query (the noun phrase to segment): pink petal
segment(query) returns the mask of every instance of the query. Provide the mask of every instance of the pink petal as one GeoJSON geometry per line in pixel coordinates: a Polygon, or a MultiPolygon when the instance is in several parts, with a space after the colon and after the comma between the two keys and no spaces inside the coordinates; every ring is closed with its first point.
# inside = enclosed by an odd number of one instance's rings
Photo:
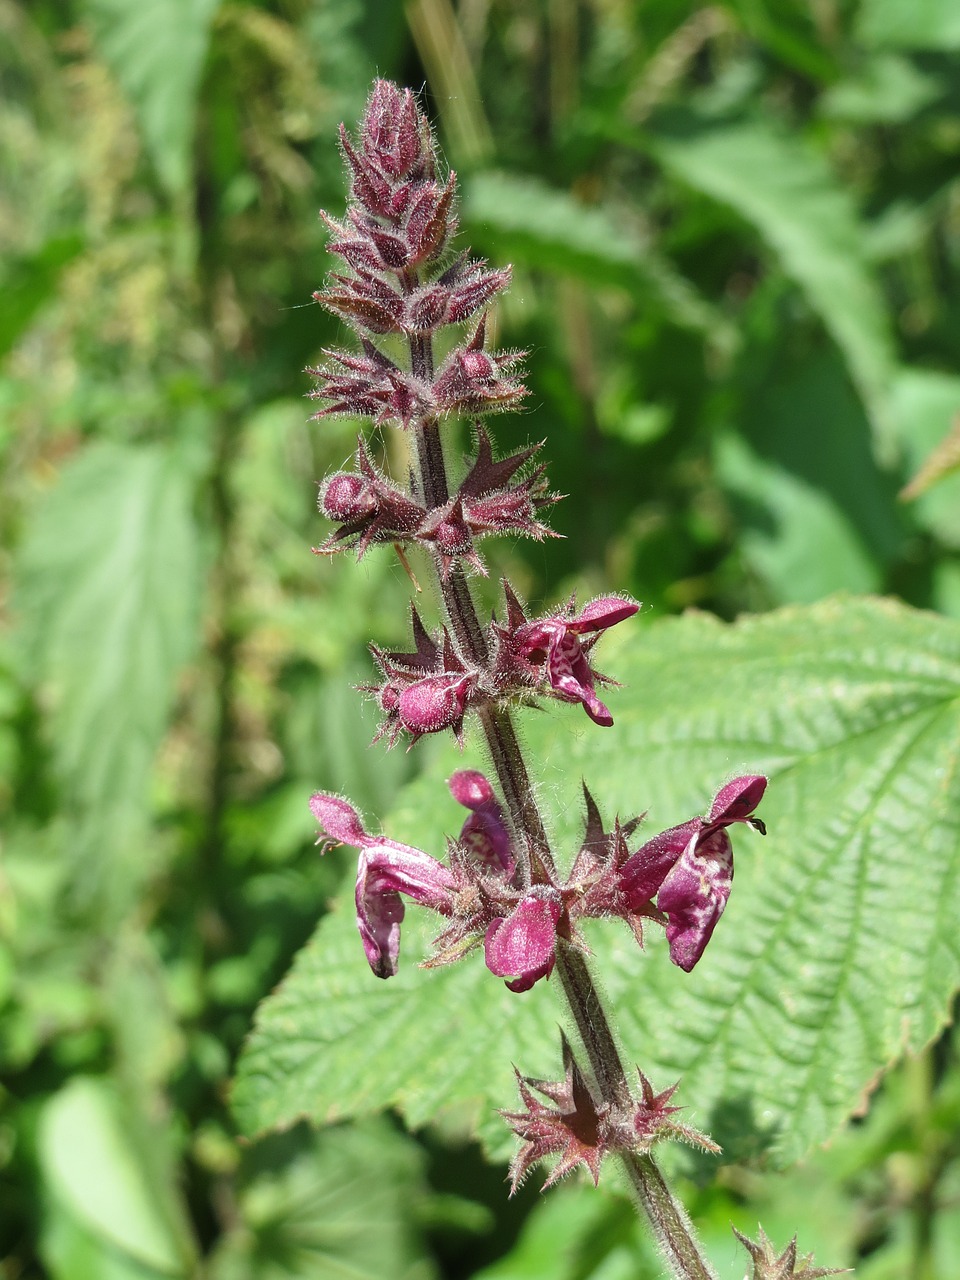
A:
{"type": "Polygon", "coordinates": [[[639,610],[640,606],[637,602],[619,597],[600,597],[591,602],[572,619],[566,623],[567,629],[578,634],[590,631],[604,630],[633,615],[639,610]]]}
{"type": "Polygon", "coordinates": [[[558,897],[532,896],[523,899],[509,917],[492,921],[487,930],[484,944],[486,965],[495,976],[506,977],[517,974],[515,982],[508,984],[513,991],[527,990],[538,980],[551,972],[555,960],[556,930],[562,908],[558,897]]]}
{"type": "Polygon", "coordinates": [[[455,883],[453,873],[444,865],[417,849],[387,840],[369,840],[359,859],[356,889],[357,924],[369,964],[376,975],[385,978],[396,974],[399,949],[400,925],[404,916],[404,905],[399,895],[403,893],[417,902],[448,916],[452,914],[455,883]]]}
{"type": "Polygon", "coordinates": [[[357,813],[348,802],[339,797],[323,793],[315,793],[310,799],[309,804],[312,813],[327,835],[333,840],[361,848],[369,841],[357,813]]]}
{"type": "Polygon", "coordinates": [[[726,904],[730,893],[733,874],[732,844],[725,829],[721,828],[702,836],[698,831],[692,835],[681,856],[662,884],[657,899],[657,906],[670,917],[666,932],[672,962],[689,973],[700,959],[726,904]]]}
{"type": "Polygon", "coordinates": [[[767,778],[761,775],[747,775],[732,780],[719,790],[711,807],[709,818],[711,824],[720,822],[727,823],[743,820],[747,820],[761,801],[767,785],[767,778]]]}

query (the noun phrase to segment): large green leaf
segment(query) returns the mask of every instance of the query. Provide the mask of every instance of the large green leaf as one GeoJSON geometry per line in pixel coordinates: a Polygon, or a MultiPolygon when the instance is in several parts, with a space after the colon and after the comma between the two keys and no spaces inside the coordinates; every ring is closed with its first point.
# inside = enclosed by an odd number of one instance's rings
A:
{"type": "Polygon", "coordinates": [[[759,120],[712,126],[697,125],[687,119],[670,131],[665,126],[653,139],[655,152],[664,164],[687,184],[730,206],[754,226],[776,252],[785,273],[798,283],[843,353],[856,383],[885,444],[885,404],[893,363],[893,344],[886,306],[867,259],[864,233],[848,194],[835,179],[824,158],[793,133],[759,120]]]}
{"type": "MultiPolygon", "coordinates": [[[[196,531],[190,508],[192,479],[177,455],[157,446],[127,447],[103,443],[88,447],[65,467],[58,484],[36,505],[28,523],[17,566],[17,605],[23,621],[23,642],[31,672],[48,686],[52,699],[51,727],[55,762],[74,824],[73,839],[89,859],[83,874],[88,886],[109,868],[112,854],[135,837],[148,804],[147,784],[152,761],[167,726],[178,673],[197,639],[198,555],[196,531]]],[[[142,849],[126,848],[132,866],[143,862],[142,849]]]]}
{"type": "MultiPolygon", "coordinates": [[[[784,1164],[831,1135],[897,1054],[926,1043],[948,1019],[951,998],[960,984],[960,951],[955,924],[960,908],[960,625],[876,600],[838,600],[724,625],[705,615],[664,621],[622,638],[603,664],[628,685],[612,697],[616,726],[601,733],[575,709],[533,718],[524,732],[559,851],[570,857],[581,825],[580,777],[586,777],[608,819],[648,808],[651,833],[705,809],[715,788],[735,771],[763,770],[773,778],[762,812],[772,833],[764,843],[747,832],[737,836],[738,872],[732,903],[703,961],[689,977],[670,965],[662,940],[652,935],[643,955],[623,927],[600,921],[589,936],[627,1055],[662,1085],[683,1076],[682,1100],[734,1157],[759,1151],[784,1164]]],[[[557,1070],[553,985],[514,998],[486,974],[479,956],[447,970],[414,972],[419,932],[406,926],[401,974],[386,984],[369,978],[348,908],[326,919],[283,985],[264,1005],[241,1064],[234,1098],[240,1121],[251,1132],[308,1115],[321,1121],[395,1104],[416,1125],[455,1103],[469,1104],[503,1152],[491,1112],[511,1102],[510,1060],[532,1074],[557,1070]]],[[[440,751],[425,775],[410,786],[388,826],[392,834],[437,852],[460,821],[443,785],[456,757],[440,751]]]]}
{"type": "Polygon", "coordinates": [[[173,194],[185,189],[190,179],[197,92],[208,46],[210,22],[220,0],[152,0],[148,3],[132,3],[128,0],[83,0],[82,6],[93,27],[97,47],[126,92],[138,116],[145,143],[162,182],[173,194]]]}

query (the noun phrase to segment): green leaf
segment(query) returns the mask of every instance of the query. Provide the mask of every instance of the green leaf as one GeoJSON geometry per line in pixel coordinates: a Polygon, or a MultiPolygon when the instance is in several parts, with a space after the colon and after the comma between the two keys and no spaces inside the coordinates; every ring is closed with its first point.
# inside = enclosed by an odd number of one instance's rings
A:
{"type": "MultiPolygon", "coordinates": [[[[608,820],[649,808],[649,834],[705,811],[716,788],[737,771],[764,771],[773,778],[762,811],[771,832],[766,842],[738,831],[736,891],[704,959],[690,976],[671,966],[663,940],[651,929],[645,954],[619,924],[597,921],[588,938],[628,1056],[663,1087],[679,1078],[689,1121],[711,1132],[734,1160],[753,1151],[785,1165],[831,1135],[898,1054],[927,1043],[946,1022],[960,976],[956,920],[960,911],[960,625],[888,602],[841,599],[724,625],[705,615],[666,620],[612,638],[600,664],[628,686],[610,696],[616,725],[599,732],[573,707],[529,719],[524,735],[558,851],[568,862],[581,838],[580,778],[586,778],[608,820]]],[[[250,1133],[308,1114],[319,1121],[396,1105],[417,1126],[446,1106],[470,1106],[498,1153],[506,1148],[491,1115],[514,1098],[508,1063],[548,1078],[559,1069],[552,984],[515,998],[486,974],[479,954],[449,969],[416,973],[417,930],[405,924],[400,976],[383,984],[368,976],[349,910],[327,918],[280,989],[261,1006],[257,1027],[241,1062],[235,1096],[238,1117],[250,1133]]],[[[438,752],[386,825],[391,835],[437,853],[461,821],[445,789],[455,754],[438,752]]]]}
{"type": "Polygon", "coordinates": [[[918,49],[960,49],[960,9],[954,0],[912,0],[907,6],[900,0],[862,0],[857,26],[857,37],[868,45],[918,49]]]}
{"type": "Polygon", "coordinates": [[[719,480],[748,511],[759,512],[761,517],[750,522],[740,536],[740,552],[750,566],[763,580],[776,603],[811,603],[836,590],[868,591],[880,587],[880,571],[850,523],[828,494],[774,462],[760,458],[737,436],[729,432],[716,441],[716,465],[719,480]]]}
{"type": "MultiPolygon", "coordinates": [[[[115,864],[112,859],[139,835],[148,801],[147,786],[153,759],[167,726],[179,671],[195,645],[197,634],[198,554],[196,532],[190,508],[192,479],[180,466],[178,456],[158,446],[128,447],[98,442],[68,462],[57,485],[34,507],[17,563],[17,603],[23,620],[22,641],[31,673],[48,685],[54,701],[51,719],[55,766],[65,788],[78,850],[84,845],[85,878],[89,884],[115,864]]],[[[143,862],[142,848],[126,847],[131,868],[143,862]]]]}
{"type": "Polygon", "coordinates": [[[426,1196],[420,1148],[385,1120],[328,1130],[320,1135],[299,1132],[266,1142],[253,1155],[261,1168],[238,1196],[239,1225],[226,1235],[211,1259],[209,1280],[319,1280],[337,1277],[353,1280],[431,1280],[436,1271],[414,1225],[420,1201],[426,1196]]]}
{"type": "Polygon", "coordinates": [[[777,254],[783,271],[802,288],[809,302],[843,352],[853,378],[873,420],[880,446],[890,445],[884,408],[893,366],[893,343],[886,305],[864,250],[864,233],[847,192],[837,183],[824,158],[796,135],[759,119],[707,128],[687,118],[669,131],[666,126],[653,139],[654,152],[686,184],[731,207],[752,224],[777,254]]]}
{"type": "Polygon", "coordinates": [[[82,1231],[129,1256],[132,1261],[167,1275],[180,1276],[186,1273],[185,1259],[178,1245],[176,1233],[165,1217],[115,1094],[107,1084],[99,1079],[78,1077],[47,1102],[40,1120],[39,1155],[46,1185],[56,1200],[63,1204],[82,1231]]]}
{"type": "Polygon", "coordinates": [[[586,279],[590,282],[655,294],[674,323],[686,328],[706,332],[725,351],[735,344],[735,332],[726,317],[708,302],[625,217],[618,218],[606,208],[584,205],[569,193],[552,188],[537,179],[486,171],[464,183],[463,214],[469,236],[481,246],[489,244],[499,260],[512,257],[523,263],[586,279]]]}
{"type": "Polygon", "coordinates": [[[127,0],[82,0],[82,8],[93,28],[97,48],[127,94],[137,114],[146,146],[162,182],[172,195],[183,191],[190,184],[197,94],[209,40],[210,24],[220,0],[152,0],[148,3],[131,3],[127,0]]]}

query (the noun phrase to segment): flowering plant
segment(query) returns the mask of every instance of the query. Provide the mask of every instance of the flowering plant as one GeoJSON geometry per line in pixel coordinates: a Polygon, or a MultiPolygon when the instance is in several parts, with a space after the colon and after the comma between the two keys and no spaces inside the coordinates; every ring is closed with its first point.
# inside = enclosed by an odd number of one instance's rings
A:
{"type": "MultiPolygon", "coordinates": [[[[513,1189],[543,1158],[558,1157],[546,1185],[582,1163],[597,1182],[604,1157],[615,1155],[675,1277],[707,1277],[714,1274],[651,1153],[657,1144],[675,1137],[716,1152],[709,1137],[676,1120],[675,1084],[659,1092],[640,1070],[638,1088],[630,1079],[590,969],[583,920],[620,918],[642,946],[645,927],[663,927],[672,963],[688,973],[699,963],[727,904],[733,879],[732,825],[742,823],[765,833],[757,811],[768,782],[759,772],[733,777],[720,787],[706,812],[643,840],[636,838],[643,817],[615,818],[609,830],[585,785],[583,839],[565,876],[553,852],[514,724],[516,711],[545,699],[580,705],[595,726],[610,729],[614,719],[596,687],[616,683],[595,669],[593,651],[604,632],[638,614],[639,603],[615,594],[532,618],[509,581],[502,582],[502,610],[485,625],[475,604],[469,575],[488,573],[477,543],[494,532],[542,540],[551,533],[540,515],[559,498],[548,490],[538,445],[500,458],[483,417],[521,401],[520,353],[487,350],[487,310],[511,274],[454,251],[456,177],[440,174],[431,129],[412,93],[381,80],[375,85],[355,139],[341,129],[341,142],[352,184],[345,218],[325,218],[334,238],[330,247],[347,264],[315,298],[358,334],[361,352],[329,349],[326,363],[312,368],[319,418],[346,413],[400,429],[409,441],[413,467],[407,486],[378,469],[362,436],[352,470],[332,474],[320,487],[319,510],[337,526],[317,550],[322,555],[392,543],[406,565],[406,551],[417,546],[433,566],[445,620],[433,633],[411,608],[412,650],[370,649],[380,678],[362,688],[376,701],[388,746],[450,731],[462,745],[466,723],[477,725],[495,778],[473,769],[457,770],[448,781],[452,797],[469,812],[444,858],[370,831],[349,799],[319,791],[310,800],[322,850],[342,844],[357,848],[356,920],[367,961],[377,978],[397,975],[406,898],[442,918],[428,968],[458,962],[482,945],[486,968],[518,997],[548,978],[561,986],[581,1047],[561,1036],[565,1077],[559,1083],[517,1074],[522,1110],[501,1112],[520,1142],[510,1170],[513,1189]],[[473,421],[475,450],[456,489],[450,483],[445,448],[446,424],[455,412],[473,421]],[[434,342],[443,330],[466,327],[438,363],[434,342]]],[[[796,1261],[795,1245],[775,1258],[764,1238],[749,1246],[757,1277],[827,1275],[796,1261]]]]}

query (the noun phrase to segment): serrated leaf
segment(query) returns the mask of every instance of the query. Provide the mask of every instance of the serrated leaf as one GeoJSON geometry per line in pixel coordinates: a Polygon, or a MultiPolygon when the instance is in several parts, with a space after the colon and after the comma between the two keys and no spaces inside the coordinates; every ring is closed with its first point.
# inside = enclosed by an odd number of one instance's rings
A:
{"type": "MultiPolygon", "coordinates": [[[[898,1054],[927,1043],[945,1023],[960,980],[960,951],[955,924],[960,908],[960,624],[887,601],[841,599],[724,625],[705,615],[651,624],[607,646],[601,665],[628,686],[611,696],[615,727],[600,733],[574,709],[528,718],[524,735],[558,851],[569,861],[581,834],[580,778],[585,777],[608,819],[650,808],[645,828],[651,833],[705,811],[716,788],[736,771],[764,771],[773,778],[761,810],[771,832],[766,841],[737,832],[737,877],[730,905],[701,964],[688,976],[671,966],[663,940],[652,933],[642,955],[624,927],[599,921],[588,936],[628,1056],[662,1087],[681,1077],[688,1121],[712,1133],[734,1159],[753,1152],[785,1165],[831,1135],[898,1054]]],[[[348,910],[327,918],[279,991],[262,1006],[256,1030],[241,1062],[234,1102],[247,1131],[288,1123],[303,1113],[321,1121],[394,1104],[416,1125],[440,1108],[469,1100],[500,1153],[505,1145],[488,1117],[513,1098],[507,1065],[512,1060],[533,1076],[558,1070],[553,985],[514,998],[486,975],[479,955],[445,971],[415,972],[416,930],[405,927],[400,977],[384,984],[369,978],[348,910]]],[[[386,826],[392,835],[438,853],[460,821],[444,787],[452,756],[439,753],[386,826]]]]}
{"type": "MultiPolygon", "coordinates": [[[[85,875],[88,885],[110,868],[112,856],[138,835],[148,804],[147,784],[154,756],[166,728],[179,672],[197,638],[198,562],[197,536],[190,508],[192,481],[175,455],[158,446],[126,447],[101,442],[84,450],[65,467],[57,485],[34,507],[17,563],[16,605],[23,621],[22,642],[30,673],[48,685],[53,698],[51,729],[55,766],[64,789],[75,841],[83,843],[86,823],[85,875]]],[[[126,849],[132,864],[143,863],[143,849],[126,849]]]]}
{"type": "Polygon", "coordinates": [[[868,45],[918,49],[955,49],[960,47],[960,9],[954,0],[912,0],[908,6],[900,0],[863,0],[858,16],[857,37],[868,45]]]}
{"type": "Polygon", "coordinates": [[[144,140],[162,183],[173,195],[185,190],[190,180],[197,93],[208,46],[210,23],[220,0],[152,0],[148,3],[131,3],[127,0],[83,0],[82,8],[92,26],[97,48],[126,92],[137,114],[144,140]]]}
{"type": "Polygon", "coordinates": [[[895,355],[886,305],[867,257],[864,233],[847,192],[837,182],[823,157],[795,134],[759,120],[707,127],[686,119],[668,132],[665,126],[652,140],[656,156],[685,183],[731,207],[752,224],[777,254],[783,271],[801,287],[809,302],[843,352],[853,378],[872,417],[880,446],[889,446],[885,406],[895,355]]]}

